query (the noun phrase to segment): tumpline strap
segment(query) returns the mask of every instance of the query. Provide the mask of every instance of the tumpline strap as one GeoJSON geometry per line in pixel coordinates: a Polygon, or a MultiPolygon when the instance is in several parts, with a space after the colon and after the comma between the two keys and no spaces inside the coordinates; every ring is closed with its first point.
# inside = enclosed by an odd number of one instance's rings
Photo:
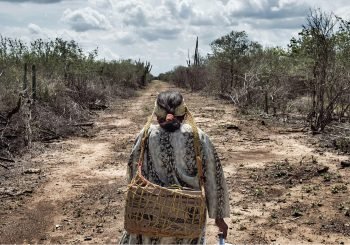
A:
{"type": "Polygon", "coordinates": [[[146,124],[144,127],[144,129],[141,144],[141,150],[138,164],[141,168],[142,167],[144,159],[144,154],[146,141],[148,136],[148,129],[149,129],[152,122],[153,117],[154,115],[154,111],[153,111],[146,124]]]}
{"type": "MultiPolygon", "coordinates": [[[[194,147],[198,172],[199,185],[201,189],[203,195],[204,197],[204,177],[203,172],[202,161],[200,151],[200,142],[198,130],[194,119],[191,113],[186,106],[186,110],[185,119],[192,128],[194,140],[194,147]]],[[[141,143],[141,149],[140,156],[138,164],[141,170],[144,160],[144,156],[146,141],[148,137],[148,131],[152,122],[154,114],[154,111],[153,111],[146,124],[144,127],[144,130],[141,143]]],[[[142,176],[142,173],[138,173],[141,174],[142,176]]]]}

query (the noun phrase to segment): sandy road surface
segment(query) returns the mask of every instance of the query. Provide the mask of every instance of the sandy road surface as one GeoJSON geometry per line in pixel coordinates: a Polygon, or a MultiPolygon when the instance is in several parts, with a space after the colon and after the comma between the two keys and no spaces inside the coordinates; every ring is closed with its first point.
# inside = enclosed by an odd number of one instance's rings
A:
{"type": "MultiPolygon", "coordinates": [[[[196,94],[183,92],[187,104],[193,111],[199,126],[211,136],[221,158],[230,191],[231,218],[226,219],[230,227],[227,242],[232,243],[350,243],[350,211],[349,184],[350,168],[339,169],[339,162],[347,157],[330,152],[320,151],[314,146],[307,143],[307,135],[303,133],[283,133],[278,129],[255,120],[239,119],[232,105],[196,94]]],[[[155,80],[134,99],[117,101],[97,118],[91,137],[76,137],[54,143],[43,153],[31,158],[31,161],[40,162],[46,180],[29,197],[19,198],[9,212],[0,213],[1,217],[0,243],[117,243],[122,230],[123,224],[123,208],[126,185],[125,177],[127,160],[135,136],[142,127],[151,111],[157,92],[167,90],[169,85],[155,80]]],[[[216,243],[216,228],[210,220],[208,226],[208,244],[216,243]]]]}

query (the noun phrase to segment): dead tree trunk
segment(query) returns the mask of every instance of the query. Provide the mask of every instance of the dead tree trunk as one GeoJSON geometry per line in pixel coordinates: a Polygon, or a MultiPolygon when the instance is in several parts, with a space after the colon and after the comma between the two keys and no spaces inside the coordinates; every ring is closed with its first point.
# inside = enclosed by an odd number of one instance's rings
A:
{"type": "Polygon", "coordinates": [[[36,73],[36,69],[35,65],[32,65],[32,97],[33,101],[35,101],[37,97],[37,88],[36,73]]]}
{"type": "Polygon", "coordinates": [[[265,108],[265,112],[267,115],[269,111],[268,104],[268,93],[266,89],[265,94],[265,106],[264,110],[265,108]]]}
{"type": "Polygon", "coordinates": [[[26,91],[28,86],[27,73],[27,63],[24,64],[24,69],[23,84],[23,91],[26,91]]]}
{"type": "Polygon", "coordinates": [[[31,120],[32,120],[31,111],[32,100],[30,99],[28,95],[24,95],[24,98],[22,108],[22,112],[24,117],[25,127],[25,144],[27,148],[31,148],[32,142],[32,137],[31,120]]]}

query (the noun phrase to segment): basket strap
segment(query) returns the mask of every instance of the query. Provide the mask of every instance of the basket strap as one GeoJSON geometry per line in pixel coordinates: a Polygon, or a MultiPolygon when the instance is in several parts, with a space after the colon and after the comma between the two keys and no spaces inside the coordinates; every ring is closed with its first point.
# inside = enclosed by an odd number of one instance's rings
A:
{"type": "Polygon", "coordinates": [[[195,121],[192,114],[188,109],[186,106],[186,120],[192,128],[194,140],[194,147],[196,159],[195,158],[196,161],[198,172],[199,185],[201,189],[202,193],[203,197],[204,195],[204,178],[203,167],[200,149],[201,149],[200,141],[199,136],[198,129],[196,125],[195,121]]]}
{"type": "MultiPolygon", "coordinates": [[[[194,140],[194,147],[198,172],[199,185],[203,196],[205,196],[204,185],[204,177],[202,164],[202,160],[200,150],[201,147],[200,142],[198,130],[194,119],[191,113],[186,106],[186,114],[185,118],[186,120],[192,128],[194,140]]],[[[144,161],[144,156],[146,141],[148,137],[148,131],[152,122],[154,114],[155,114],[154,111],[153,111],[146,124],[145,123],[141,144],[141,150],[138,165],[138,171],[141,171],[142,166],[144,161]]],[[[142,172],[138,173],[142,175],[142,172]]]]}
{"type": "Polygon", "coordinates": [[[138,165],[138,166],[140,170],[142,166],[144,161],[144,157],[145,147],[146,141],[148,137],[148,131],[151,125],[153,119],[154,113],[154,109],[153,111],[150,117],[149,117],[147,122],[144,127],[142,139],[141,144],[141,150],[138,165]]]}

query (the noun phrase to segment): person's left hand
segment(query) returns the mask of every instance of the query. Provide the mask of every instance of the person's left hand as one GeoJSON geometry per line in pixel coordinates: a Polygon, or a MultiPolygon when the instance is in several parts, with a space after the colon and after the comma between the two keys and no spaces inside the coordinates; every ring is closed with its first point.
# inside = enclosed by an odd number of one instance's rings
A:
{"type": "Polygon", "coordinates": [[[215,223],[218,228],[219,228],[220,232],[222,232],[225,239],[226,239],[227,236],[228,226],[225,222],[223,218],[217,218],[216,220],[215,218],[215,223]]]}

